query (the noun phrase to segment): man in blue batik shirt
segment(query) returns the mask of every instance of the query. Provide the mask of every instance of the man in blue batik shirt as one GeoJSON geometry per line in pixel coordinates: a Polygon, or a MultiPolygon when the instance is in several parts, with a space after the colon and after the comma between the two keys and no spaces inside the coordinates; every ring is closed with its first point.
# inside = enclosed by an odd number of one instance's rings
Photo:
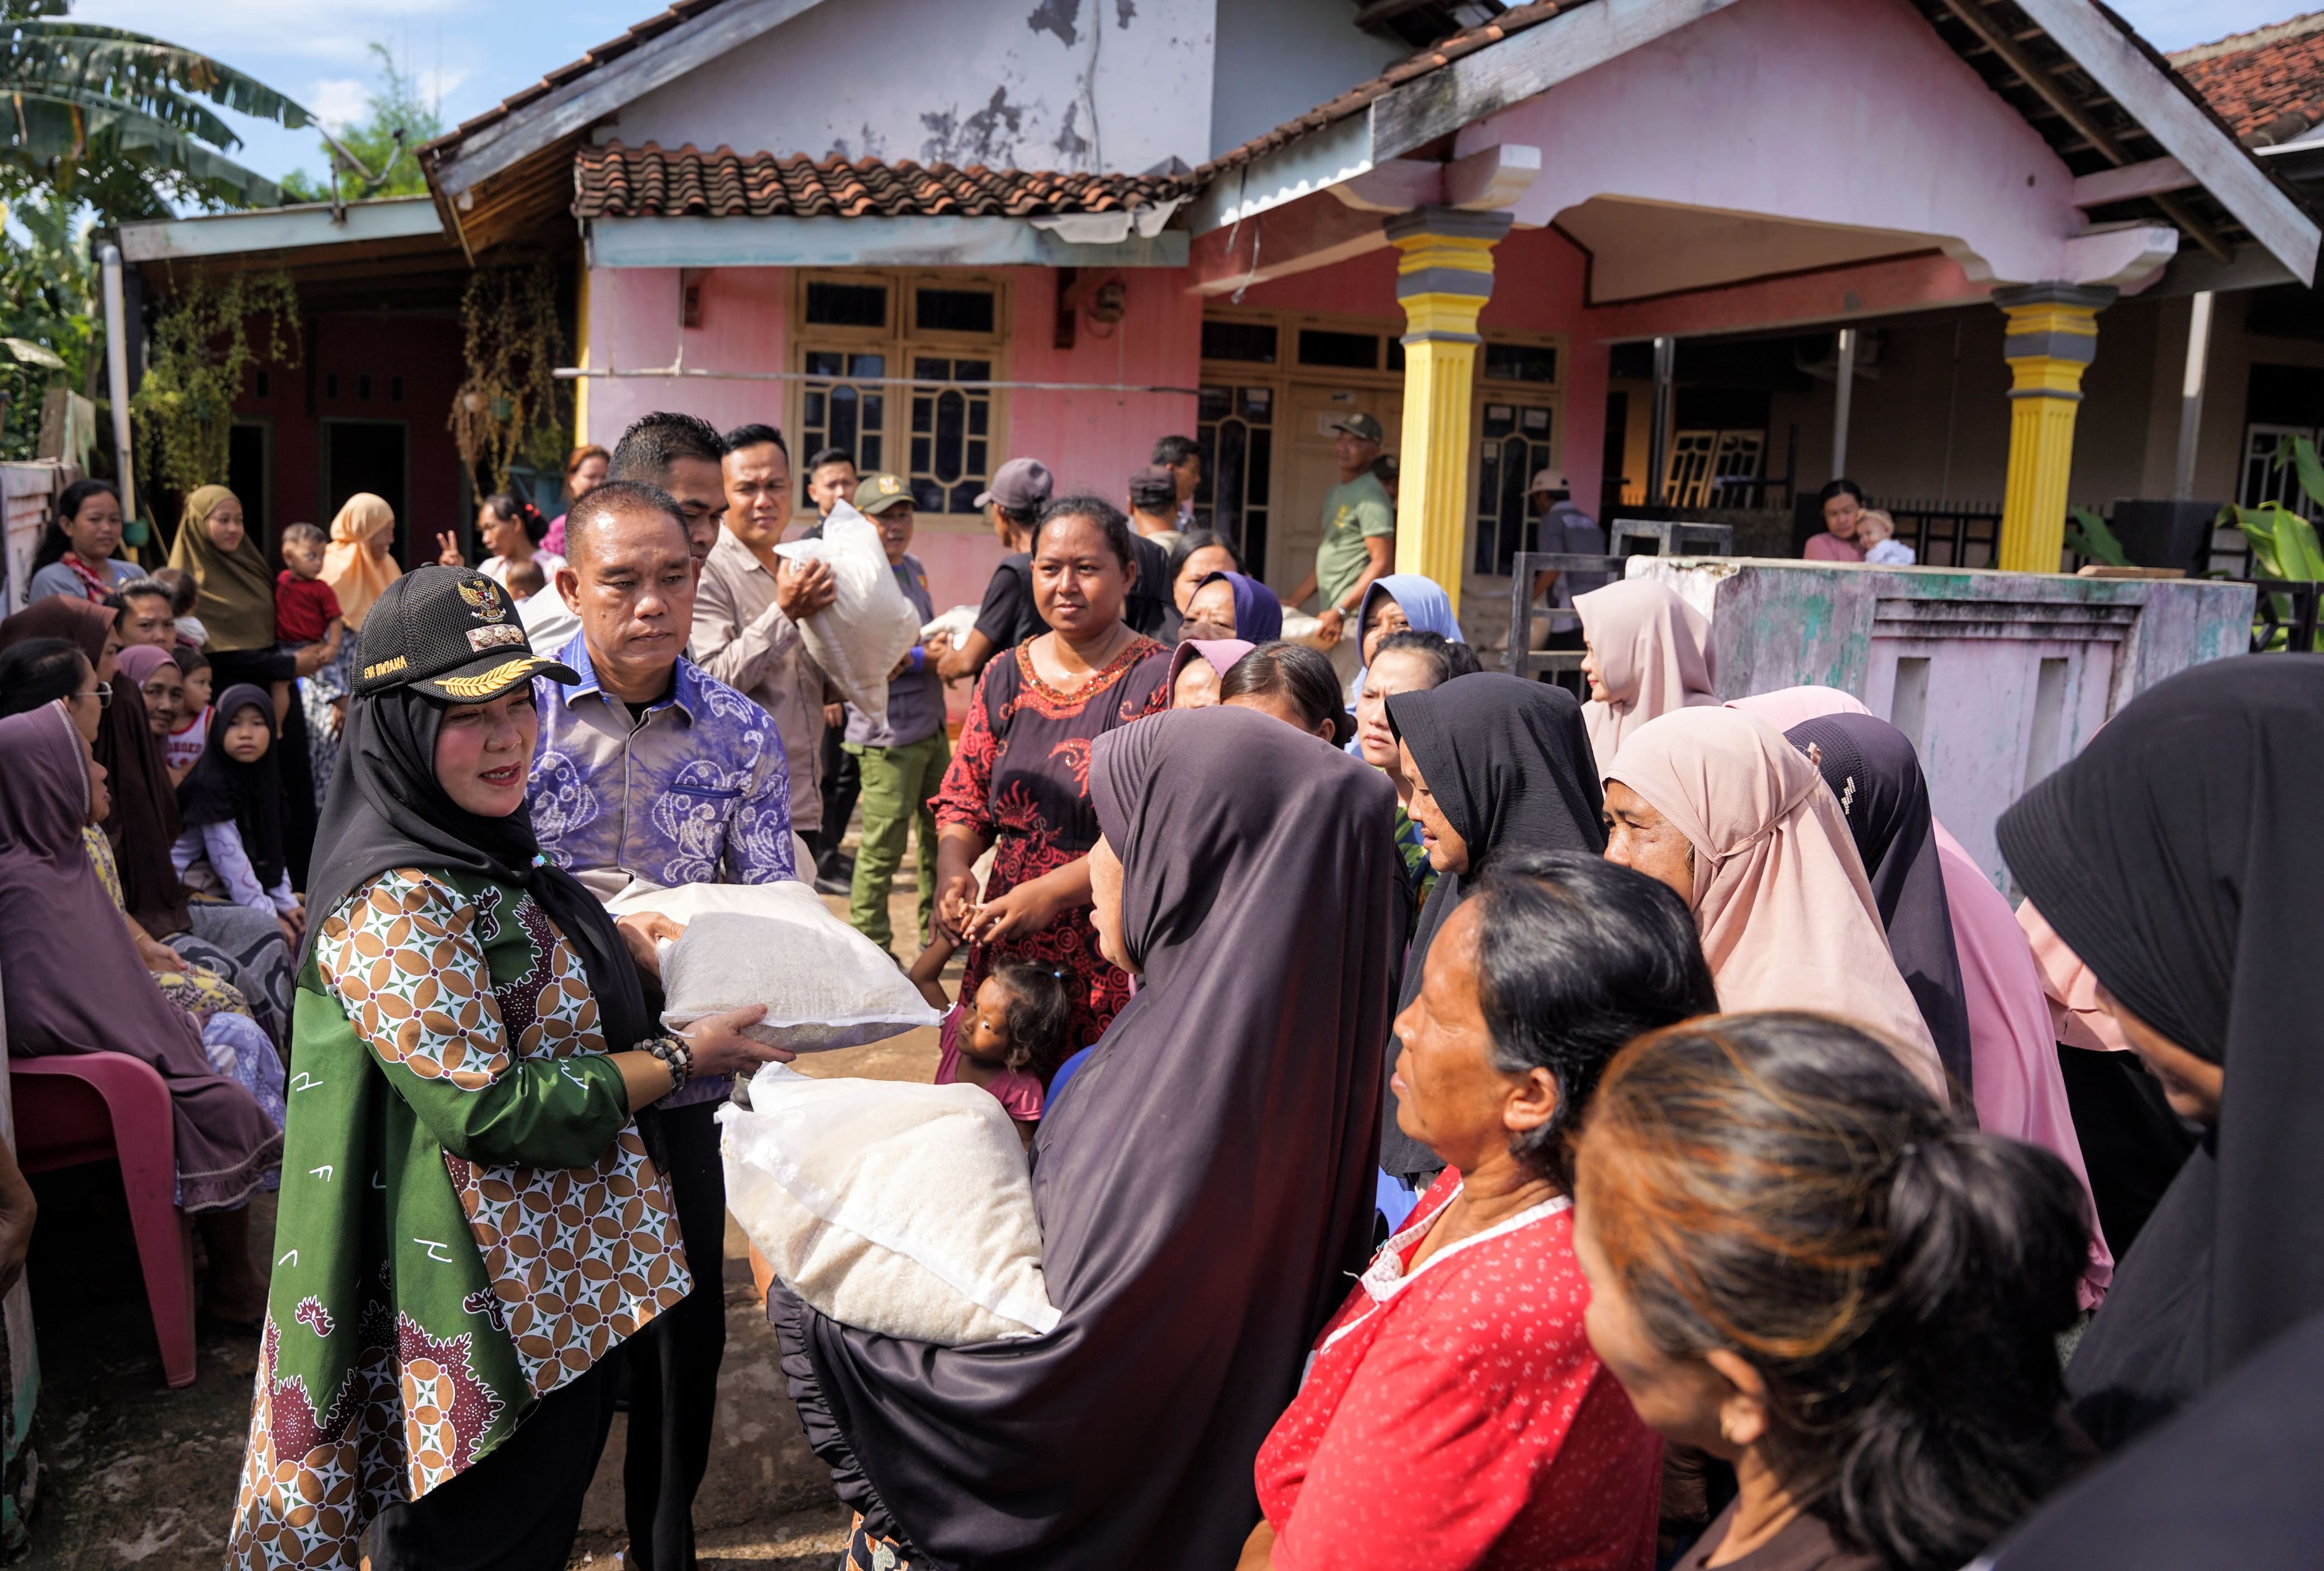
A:
{"type": "MultiPolygon", "coordinates": [[[[540,729],[529,806],[542,851],[604,899],[637,880],[665,887],[691,882],[764,883],[795,877],[788,776],[780,740],[766,712],[683,657],[692,623],[696,570],[682,512],[665,490],[620,479],[596,488],[567,514],[567,561],[555,583],[582,629],[558,657],[580,676],[573,685],[536,678],[540,729]]],[[[714,1116],[731,1083],[724,1076],[696,1079],[656,1107],[669,1190],[689,1258],[696,1263],[694,1292],[624,1345],[632,1390],[624,1481],[632,1566],[670,1567],[692,1565],[691,1502],[706,1466],[725,1332],[722,1276],[725,1192],[714,1116]]]]}

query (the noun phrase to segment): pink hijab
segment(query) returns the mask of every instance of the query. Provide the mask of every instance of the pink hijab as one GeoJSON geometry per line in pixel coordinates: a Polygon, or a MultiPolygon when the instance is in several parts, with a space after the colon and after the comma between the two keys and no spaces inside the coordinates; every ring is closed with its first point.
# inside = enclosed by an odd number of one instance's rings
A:
{"type": "Polygon", "coordinates": [[[2028,900],[2017,908],[2015,920],[2029,944],[2041,976],[2055,1041],[2085,1051],[2128,1052],[2129,1046],[2112,1014],[2101,1006],[2097,997],[2097,978],[2028,900]]]}
{"type": "Polygon", "coordinates": [[[1685,835],[1695,853],[1692,905],[1723,1011],[1806,1009],[1841,1018],[1880,1035],[1943,1104],[1949,1100],[1944,1076],[1925,1022],[1895,961],[1841,808],[1814,766],[1775,729],[1739,712],[1711,707],[1679,709],[1636,729],[1604,776],[1630,787],[1685,835]]]}
{"type": "Polygon", "coordinates": [[[1239,660],[1257,647],[1251,642],[1237,639],[1186,640],[1175,649],[1165,692],[1174,691],[1176,679],[1197,655],[1207,661],[1222,680],[1239,660]]]}
{"type": "Polygon", "coordinates": [[[1868,705],[1843,690],[1823,685],[1801,685],[1727,701],[1725,707],[1740,711],[1784,731],[1809,720],[1838,714],[1870,714],[1868,705]]]}
{"type": "Polygon", "coordinates": [[[1717,705],[1709,620],[1662,583],[1646,580],[1625,580],[1576,596],[1573,602],[1609,701],[1586,703],[1582,713],[1599,768],[1604,771],[1631,733],[1657,717],[1685,707],[1717,705]]]}
{"type": "MultiPolygon", "coordinates": [[[[2089,1194],[2089,1182],[2054,1045],[2056,1035],[2041,972],[2017,915],[1959,842],[1939,823],[1934,832],[1969,1017],[1976,1110],[1979,1128],[2044,1147],[2067,1163],[2089,1194]]],[[[2083,1309],[2092,1308],[2102,1300],[2112,1277],[2113,1257],[2098,1226],[2094,1197],[2089,1207],[2091,1232],[2089,1259],[2079,1288],[2083,1309]]]]}
{"type": "MultiPolygon", "coordinates": [[[[2034,936],[2035,924],[2089,996],[2095,984],[2030,905],[2015,914],[1965,850],[1941,822],[1932,822],[1969,1020],[1974,1099],[1979,1128],[2045,1147],[2068,1163],[2089,1191],[2089,1181],[2052,1041],[2074,1043],[2067,1021],[2088,1034],[2075,1012],[2044,993],[2041,938],[2034,936]]],[[[1727,705],[1785,730],[1810,719],[1838,713],[1870,713],[1860,701],[1836,687],[1803,685],[1729,701],[1727,705]]],[[[2083,1309],[2096,1306],[2111,1280],[2113,1256],[2097,1226],[2094,1199],[2090,1256],[2080,1284],[2083,1309]]],[[[2111,1030],[2112,1022],[2089,996],[2087,1005],[2111,1030]]]]}

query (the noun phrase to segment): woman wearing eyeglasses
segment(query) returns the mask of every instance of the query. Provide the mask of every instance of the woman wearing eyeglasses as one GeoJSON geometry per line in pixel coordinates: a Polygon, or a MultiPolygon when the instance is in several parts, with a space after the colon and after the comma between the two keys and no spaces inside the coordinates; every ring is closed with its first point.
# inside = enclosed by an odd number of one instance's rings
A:
{"type": "Polygon", "coordinates": [[[148,941],[138,947],[150,969],[168,969],[171,958],[225,978],[249,1002],[253,1017],[278,1049],[287,1039],[293,975],[290,947],[272,917],[226,903],[192,900],[171,861],[171,848],[183,830],[165,757],[135,684],[117,676],[117,609],[54,596],[0,622],[0,653],[34,640],[64,640],[80,657],[28,689],[20,673],[14,695],[0,680],[0,712],[19,712],[60,697],[107,773],[113,808],[100,825],[117,868],[121,905],[148,941]]]}

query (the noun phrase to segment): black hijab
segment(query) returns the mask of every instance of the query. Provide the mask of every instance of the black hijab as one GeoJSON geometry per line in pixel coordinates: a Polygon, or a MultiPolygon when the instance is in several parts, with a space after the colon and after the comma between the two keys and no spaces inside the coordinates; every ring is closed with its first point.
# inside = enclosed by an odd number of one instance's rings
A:
{"type": "MultiPolygon", "coordinates": [[[[1390,726],[1407,748],[1441,810],[1468,846],[1471,878],[1481,873],[1503,847],[1520,851],[1568,850],[1603,855],[1602,795],[1579,703],[1563,688],[1500,673],[1471,673],[1434,688],[1395,694],[1386,702],[1390,726]]],[[[1399,1013],[1420,991],[1425,960],[1434,936],[1463,896],[1462,874],[1441,872],[1420,914],[1404,964],[1397,1004],[1399,1013]]],[[[1413,1181],[1441,1171],[1444,1162],[1431,1149],[1403,1134],[1397,1123],[1397,1104],[1392,1091],[1384,1091],[1380,1166],[1392,1175],[1413,1181]]],[[[1382,1083],[1392,1071],[1401,1043],[1391,1038],[1382,1083]]]]}
{"type": "Polygon", "coordinates": [[[2163,681],[2126,705],[2077,758],[2035,786],[1999,819],[1997,836],[2014,874],[2059,935],[2126,1008],[2172,1043],[2226,1070],[2222,1113],[2118,1266],[2108,1296],[2067,1370],[2077,1416],[2102,1446],[2115,1444],[2200,1395],[2257,1349],[2324,1306],[2324,1053],[2318,1042],[2319,955],[2324,953],[2324,836],[2314,826],[2315,786],[2324,776],[2324,656],[2269,654],[2214,661],[2163,681]]]}
{"type": "Polygon", "coordinates": [[[636,968],[604,906],[573,877],[541,856],[526,807],[503,818],[484,818],[461,807],[444,791],[433,770],[437,736],[447,704],[405,685],[350,700],[339,757],[318,833],[318,856],[310,877],[307,951],[309,957],[321,926],[342,901],[383,872],[404,867],[475,874],[525,890],[573,945],[584,962],[609,1052],[623,1051],[658,1033],[636,968]]]}
{"type": "Polygon", "coordinates": [[[1882,920],[1893,957],[1929,1029],[1941,1064],[1959,1090],[1954,1103],[1966,1107],[1974,1079],[1966,995],[1933,830],[1926,781],[1911,741],[1895,727],[1870,714],[1840,713],[1808,720],[1784,732],[1786,739],[1817,763],[1822,777],[1840,804],[1882,920]]]}
{"type": "Polygon", "coordinates": [[[264,690],[252,684],[235,684],[218,695],[201,755],[176,790],[178,804],[183,824],[195,828],[227,822],[236,825],[247,858],[263,888],[272,892],[283,877],[287,867],[282,831],[283,795],[277,758],[281,738],[271,698],[264,690]],[[245,708],[256,708],[269,730],[269,746],[260,758],[249,763],[237,762],[225,751],[225,736],[237,714],[245,708]]]}
{"type": "Polygon", "coordinates": [[[1123,861],[1122,932],[1145,981],[1039,1126],[1033,1182],[1057,1329],[1042,1338],[945,1350],[856,1331],[819,1317],[778,1289],[774,1306],[795,1398],[850,1502],[909,1541],[915,1571],[1094,1566],[1144,1571],[1230,1566],[1259,1515],[1251,1472],[1259,1444],[1296,1391],[1307,1349],[1365,1260],[1374,1200],[1373,1135],[1399,922],[1390,788],[1378,771],[1268,715],[1222,705],[1145,718],[1098,740],[1089,784],[1101,826],[1123,861]]]}
{"type": "Polygon", "coordinates": [[[2324,1451],[2324,1316],[2273,1342],[2191,1410],[2040,1509],[2000,1546],[1990,1564],[1995,1571],[2180,1571],[2188,1566],[2232,1566],[2240,1571],[2306,1571],[2324,1563],[2324,1512],[2318,1509],[2317,1456],[2324,1451]]]}

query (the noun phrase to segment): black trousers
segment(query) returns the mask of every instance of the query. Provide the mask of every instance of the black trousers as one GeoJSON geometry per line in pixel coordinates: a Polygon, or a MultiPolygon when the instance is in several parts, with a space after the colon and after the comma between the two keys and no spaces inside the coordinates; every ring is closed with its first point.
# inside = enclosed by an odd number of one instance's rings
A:
{"type": "Polygon", "coordinates": [[[613,1416],[613,1386],[608,1364],[602,1362],[547,1397],[500,1449],[416,1502],[400,1502],[383,1511],[365,1534],[372,1571],[564,1571],[588,1490],[613,1416]]]}
{"type": "Polygon", "coordinates": [[[692,1571],[695,1562],[691,1504],[706,1470],[725,1338],[723,1274],[725,1205],[715,1101],[657,1113],[667,1159],[667,1179],[695,1282],[694,1291],[625,1344],[629,1413],[623,1474],[629,1565],[641,1571],[692,1571]]]}
{"type": "Polygon", "coordinates": [[[838,854],[861,794],[861,772],[857,758],[844,750],[843,727],[825,727],[821,744],[821,769],[822,825],[814,846],[819,866],[838,854]]]}

